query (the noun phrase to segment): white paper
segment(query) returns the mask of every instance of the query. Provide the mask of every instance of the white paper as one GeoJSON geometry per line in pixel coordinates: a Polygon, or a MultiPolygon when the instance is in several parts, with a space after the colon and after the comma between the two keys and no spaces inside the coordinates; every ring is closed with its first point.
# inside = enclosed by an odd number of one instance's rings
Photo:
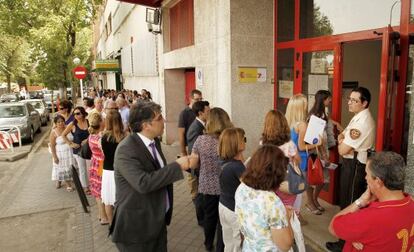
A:
{"type": "Polygon", "coordinates": [[[291,98],[293,95],[293,90],[294,82],[292,81],[283,80],[279,80],[279,92],[278,96],[281,98],[291,98]]]}
{"type": "Polygon", "coordinates": [[[328,75],[309,75],[308,78],[308,95],[314,95],[319,90],[328,90],[329,88],[328,82],[329,83],[328,75]]]}
{"type": "Polygon", "coordinates": [[[323,133],[324,129],[325,129],[326,121],[320,118],[313,115],[310,118],[307,129],[305,134],[304,141],[310,144],[317,144],[320,137],[323,133]]]}
{"type": "Polygon", "coordinates": [[[311,73],[316,73],[323,74],[327,73],[327,67],[328,63],[326,59],[314,58],[312,58],[311,61],[311,73]]]}

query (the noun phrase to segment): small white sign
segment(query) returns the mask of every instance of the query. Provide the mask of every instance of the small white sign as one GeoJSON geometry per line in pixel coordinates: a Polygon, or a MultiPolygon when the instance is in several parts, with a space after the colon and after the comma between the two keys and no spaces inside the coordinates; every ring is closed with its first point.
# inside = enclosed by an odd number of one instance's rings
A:
{"type": "Polygon", "coordinates": [[[328,71],[327,67],[327,63],[328,63],[326,59],[314,58],[312,59],[311,60],[311,73],[316,74],[326,74],[328,71]]]}
{"type": "Polygon", "coordinates": [[[266,82],[267,76],[267,72],[266,68],[258,68],[257,71],[257,81],[260,82],[266,82]]]}
{"type": "Polygon", "coordinates": [[[293,81],[283,80],[279,80],[279,92],[278,96],[281,98],[291,98],[293,95],[293,89],[294,83],[293,81]]]}
{"type": "Polygon", "coordinates": [[[203,70],[201,68],[197,68],[196,71],[196,86],[198,87],[203,85],[203,70]]]}

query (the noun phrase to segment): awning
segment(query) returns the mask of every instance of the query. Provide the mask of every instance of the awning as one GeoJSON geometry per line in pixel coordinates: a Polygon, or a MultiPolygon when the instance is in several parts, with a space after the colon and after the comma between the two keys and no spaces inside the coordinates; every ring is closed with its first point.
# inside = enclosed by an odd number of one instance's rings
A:
{"type": "Polygon", "coordinates": [[[93,72],[111,72],[120,71],[119,62],[118,60],[95,60],[93,63],[93,72]]]}
{"type": "Polygon", "coordinates": [[[118,1],[131,3],[135,4],[148,6],[153,7],[160,7],[162,2],[162,0],[118,0],[118,1]]]}

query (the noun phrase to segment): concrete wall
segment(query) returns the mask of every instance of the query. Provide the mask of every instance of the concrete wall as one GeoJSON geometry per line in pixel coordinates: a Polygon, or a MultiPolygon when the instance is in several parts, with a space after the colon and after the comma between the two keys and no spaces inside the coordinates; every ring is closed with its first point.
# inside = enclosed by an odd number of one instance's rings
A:
{"type": "MultiPolygon", "coordinates": [[[[381,59],[381,51],[382,45],[381,41],[366,41],[362,42],[349,43],[344,45],[344,58],[343,77],[343,81],[358,81],[360,86],[363,86],[369,89],[371,96],[370,110],[375,121],[377,121],[378,107],[379,94],[381,59]]],[[[350,90],[342,90],[344,91],[348,91],[348,93],[344,93],[342,103],[342,125],[346,126],[352,118],[353,114],[349,113],[346,98],[349,96],[350,90]]]]}
{"type": "Polygon", "coordinates": [[[244,0],[232,0],[230,5],[231,9],[231,77],[231,114],[234,124],[245,129],[247,138],[247,148],[245,152],[245,156],[250,156],[257,147],[261,136],[265,114],[274,107],[273,96],[273,86],[270,79],[274,76],[273,54],[274,56],[273,39],[273,0],[258,0],[254,1],[244,0]],[[247,84],[239,83],[238,76],[238,67],[266,67],[267,71],[267,79],[265,83],[251,83],[247,84]]]}

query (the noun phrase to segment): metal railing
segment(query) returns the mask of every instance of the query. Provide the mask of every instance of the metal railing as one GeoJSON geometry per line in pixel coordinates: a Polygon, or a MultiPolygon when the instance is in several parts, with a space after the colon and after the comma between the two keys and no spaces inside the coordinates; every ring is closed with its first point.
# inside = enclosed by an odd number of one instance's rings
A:
{"type": "Polygon", "coordinates": [[[18,142],[19,144],[19,149],[22,145],[20,128],[19,127],[10,125],[11,126],[4,126],[0,127],[0,141],[3,141],[4,146],[9,148],[3,148],[6,149],[11,149],[12,152],[14,152],[14,148],[13,144],[18,142]],[[13,132],[15,128],[17,131],[17,137],[15,133],[14,134],[13,132]]]}

